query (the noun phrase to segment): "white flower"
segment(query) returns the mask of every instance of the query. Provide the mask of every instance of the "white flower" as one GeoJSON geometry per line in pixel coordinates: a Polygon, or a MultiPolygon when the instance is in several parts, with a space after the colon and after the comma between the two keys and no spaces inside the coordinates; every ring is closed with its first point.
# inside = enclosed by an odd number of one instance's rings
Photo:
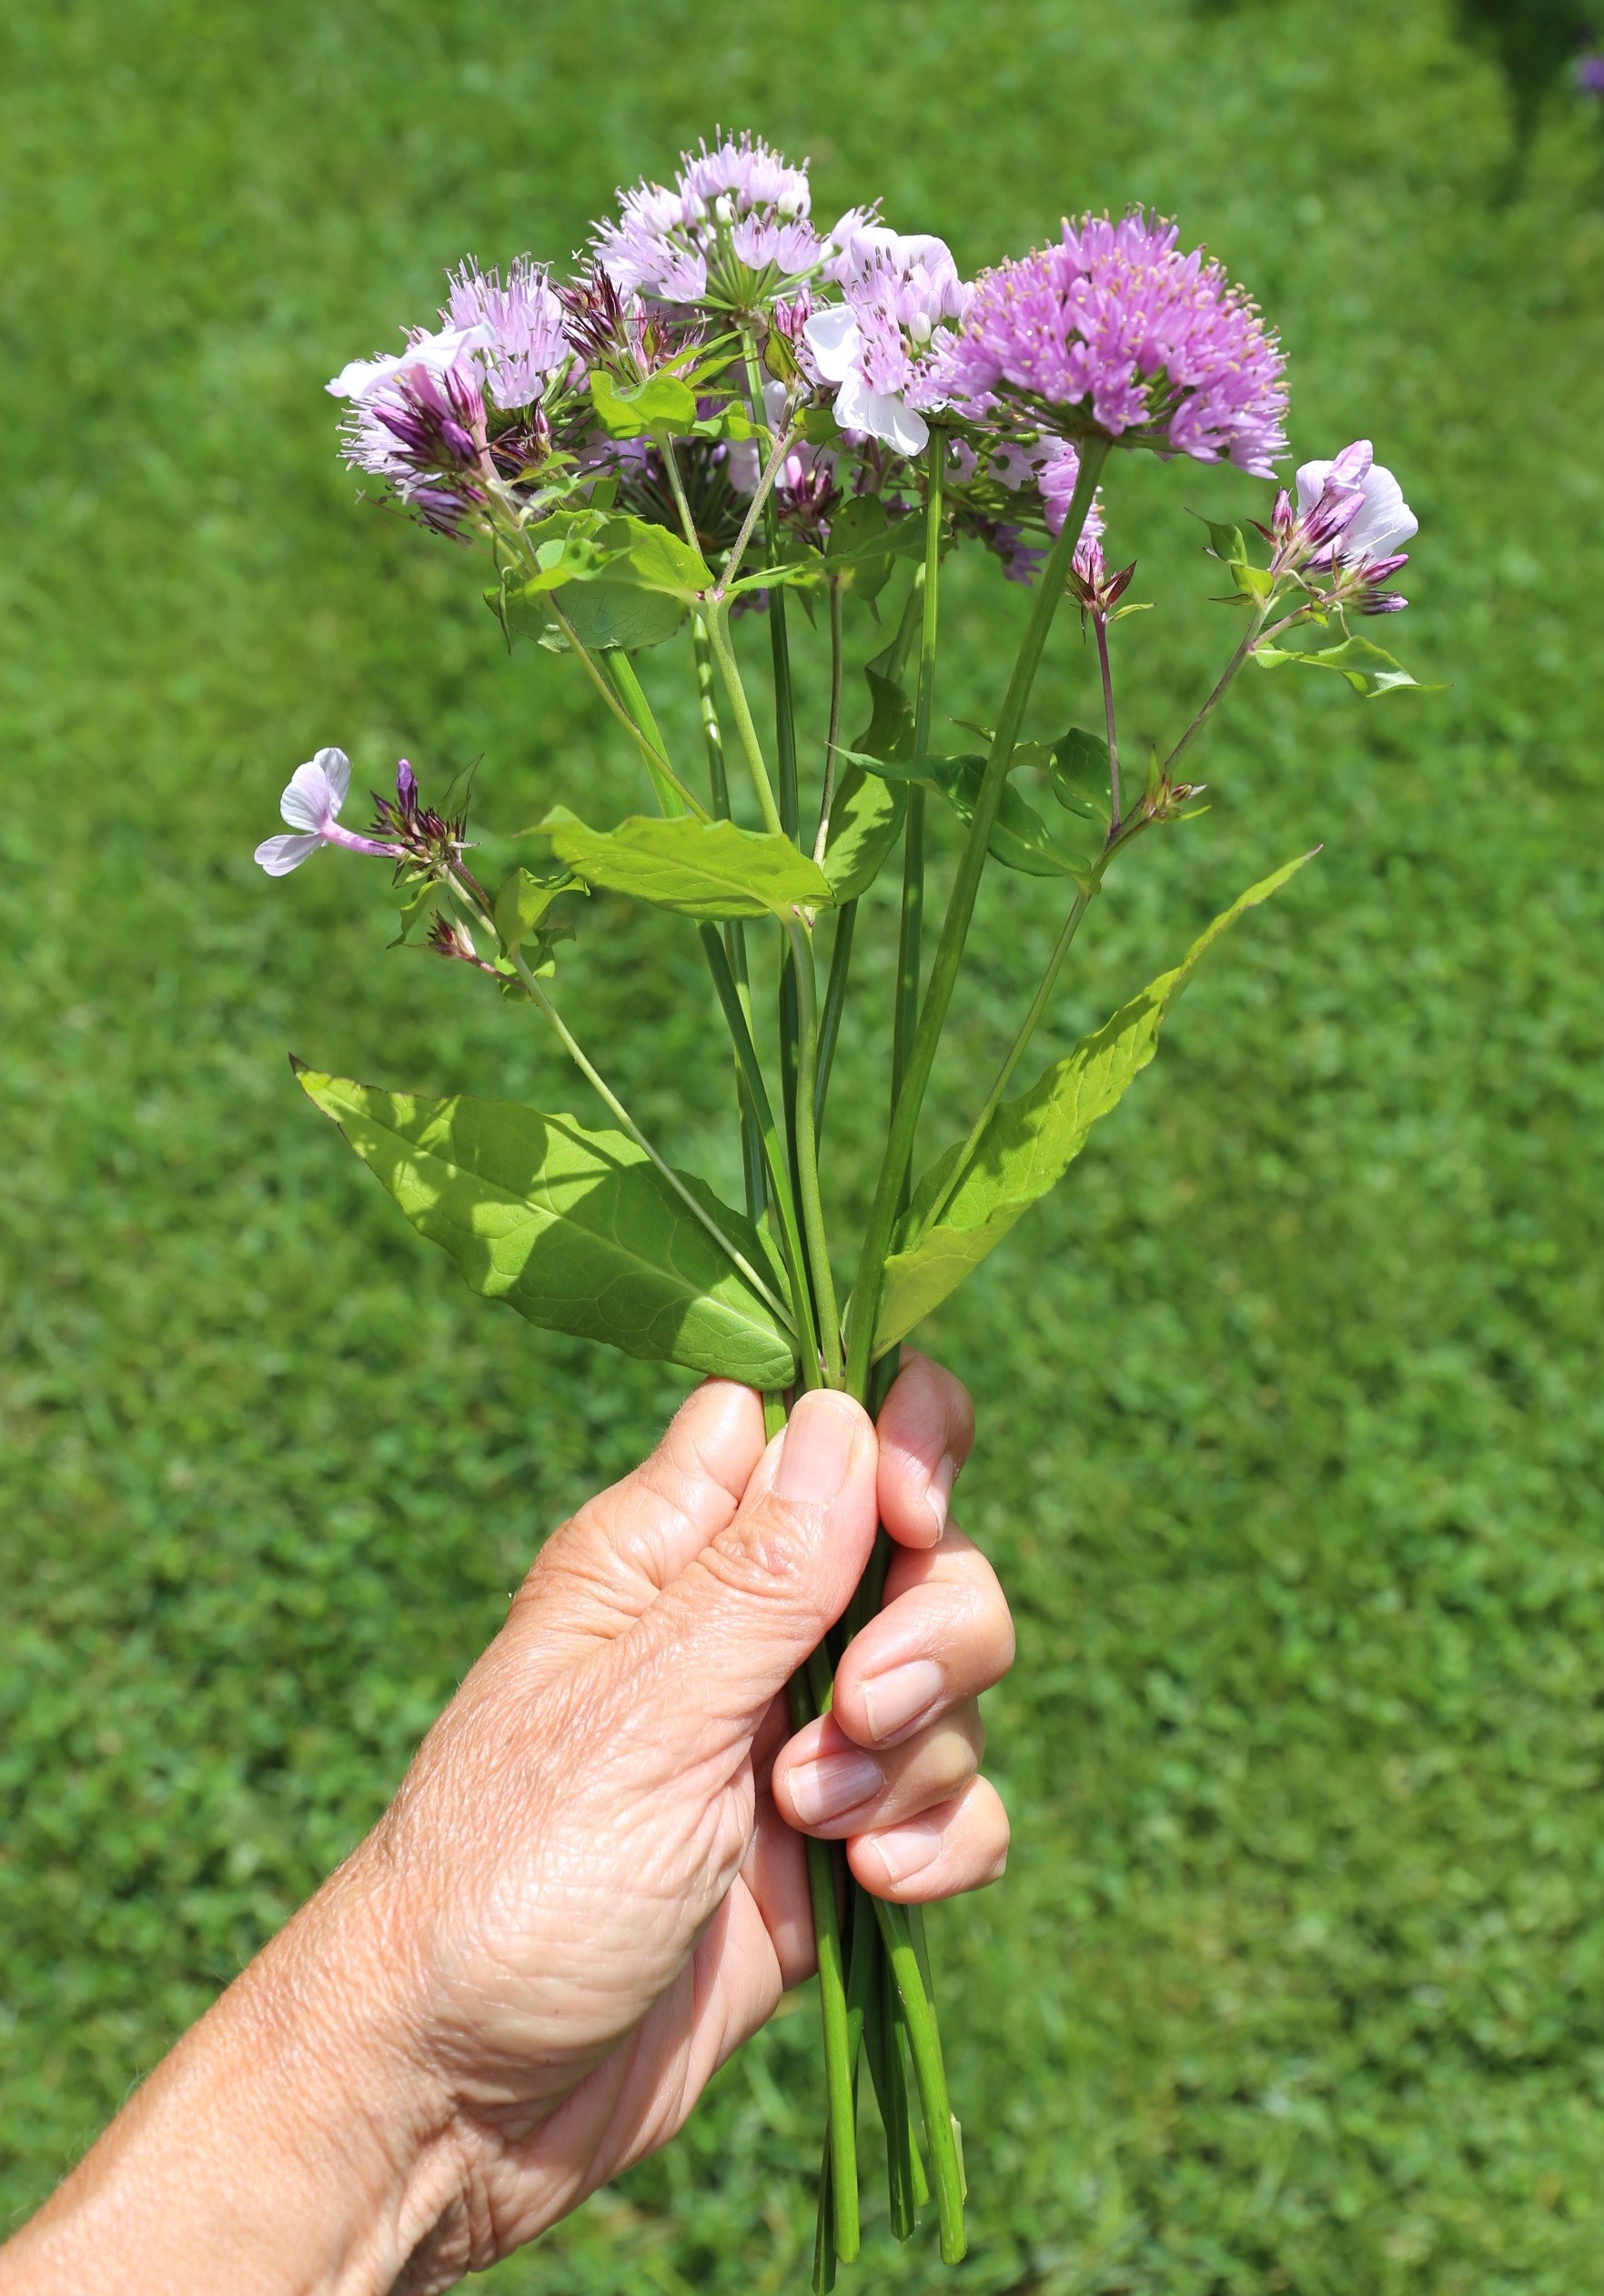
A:
{"type": "Polygon", "coordinates": [[[863,370],[864,345],[857,314],[849,304],[815,312],[804,325],[803,335],[822,379],[839,386],[834,405],[835,418],[843,430],[863,431],[893,446],[904,456],[921,451],[929,438],[928,425],[917,411],[907,407],[899,392],[873,390],[863,370]]]}
{"type": "Polygon", "coordinates": [[[905,235],[866,220],[843,237],[841,253],[828,269],[844,293],[844,304],[812,314],[802,332],[822,378],[838,385],[834,413],[842,428],[870,434],[907,456],[923,449],[930,434],[922,410],[945,404],[939,381],[937,353],[966,307],[969,293],[943,241],[931,234],[905,235]]]}
{"type": "Polygon", "coordinates": [[[1296,468],[1298,516],[1306,520],[1318,505],[1334,471],[1339,486],[1358,491],[1363,499],[1345,524],[1334,548],[1337,561],[1349,566],[1390,559],[1418,532],[1418,520],[1405,503],[1399,482],[1389,469],[1374,463],[1370,441],[1357,441],[1333,460],[1314,460],[1296,468]]]}
{"type": "Polygon", "coordinates": [[[279,877],[291,872],[322,845],[331,843],[368,854],[396,856],[400,849],[340,828],[338,818],[348,791],[351,769],[348,755],[337,748],[325,748],[298,768],[281,795],[281,816],[296,834],[270,837],[257,848],[253,858],[269,876],[279,877]]]}
{"type": "Polygon", "coordinates": [[[489,324],[482,321],[468,327],[447,328],[432,334],[421,331],[413,336],[403,354],[369,360],[352,360],[325,386],[329,394],[360,402],[379,386],[419,367],[432,376],[443,375],[468,352],[494,345],[494,331],[489,324]]]}

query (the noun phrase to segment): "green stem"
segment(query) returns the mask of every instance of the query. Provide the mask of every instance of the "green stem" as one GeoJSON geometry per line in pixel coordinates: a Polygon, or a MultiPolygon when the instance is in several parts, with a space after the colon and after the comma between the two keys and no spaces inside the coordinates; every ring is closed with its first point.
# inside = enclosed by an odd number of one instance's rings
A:
{"type": "Polygon", "coordinates": [[[792,1297],[794,1329],[800,1336],[801,1384],[805,1390],[819,1385],[819,1349],[807,1270],[786,1154],[778,1132],[749,1024],[722,942],[713,924],[704,922],[698,928],[721,1008],[732,1039],[762,1143],[792,1297]]]}
{"type": "Polygon", "coordinates": [[[671,488],[680,518],[683,537],[690,548],[700,556],[700,546],[679,469],[672,437],[665,431],[654,435],[654,441],[669,478],[671,488]]]}
{"type": "Polygon", "coordinates": [[[1117,836],[1121,821],[1121,788],[1115,724],[1115,713],[1111,667],[1107,637],[1107,617],[1095,612],[1094,617],[1105,715],[1105,735],[1109,759],[1111,813],[1109,841],[1117,836]]]}
{"type": "Polygon", "coordinates": [[[700,714],[706,749],[713,813],[718,820],[730,818],[728,780],[713,683],[713,665],[706,612],[699,608],[691,617],[692,642],[700,714]]]}
{"type": "Polygon", "coordinates": [[[626,716],[642,741],[660,808],[667,818],[685,816],[689,793],[676,777],[664,778],[661,767],[654,767],[651,760],[663,757],[664,748],[655,717],[629,653],[612,648],[602,656],[601,671],[614,688],[626,716]]]}
{"type": "Polygon", "coordinates": [[[811,944],[800,923],[787,927],[793,971],[800,992],[795,1143],[802,1213],[824,1354],[826,1385],[840,1387],[842,1371],[839,1317],[820,1186],[814,1112],[818,1022],[813,958],[811,944]]]}
{"type": "MultiPolygon", "coordinates": [[[[859,2245],[858,2176],[856,2155],[854,2054],[850,2047],[846,1985],[836,1892],[835,1860],[831,1843],[810,1837],[805,1846],[819,1969],[828,2110],[831,2177],[830,2202],[835,2253],[843,2261],[852,2261],[859,2245]]],[[[792,1731],[799,1731],[815,1717],[815,1703],[801,1669],[790,1682],[788,1694],[792,1731]]]]}
{"type": "MultiPolygon", "coordinates": [[[[774,693],[776,750],[781,817],[786,834],[795,837],[799,824],[799,796],[794,710],[785,598],[782,587],[775,586],[769,593],[769,617],[774,693]]],[[[743,331],[742,339],[747,384],[752,421],[761,433],[768,429],[762,372],[752,335],[743,331]]],[[[765,537],[771,565],[779,563],[779,523],[772,484],[763,500],[765,537]]]]}
{"type": "MultiPolygon", "coordinates": [[[[769,613],[774,687],[776,747],[781,818],[787,834],[796,840],[800,824],[800,805],[794,709],[784,591],[778,586],[769,593],[769,613]]],[[[769,536],[772,558],[777,556],[778,537],[776,526],[769,536]]],[[[772,527],[774,509],[771,500],[770,518],[772,527]]]]}
{"type": "Polygon", "coordinates": [[[776,836],[786,833],[765,764],[762,748],[730,638],[728,606],[710,600],[709,636],[733,714],[736,730],[767,830],[776,836]]]}
{"type": "Polygon", "coordinates": [[[734,581],[751,539],[786,456],[794,443],[797,433],[788,430],[778,438],[761,475],[758,486],[716,586],[716,596],[721,598],[734,581]]]}
{"type": "Polygon", "coordinates": [[[980,1142],[1041,1019],[1064,962],[1103,872],[1100,865],[1088,887],[1080,888],[1056,942],[1034,999],[963,1143],[956,1162],[934,1204],[921,1224],[920,1234],[926,1233],[940,1218],[968,1172],[980,1142]]]}
{"type": "Polygon", "coordinates": [[[848,1385],[860,1399],[866,1394],[885,1258],[925,1093],[963,952],[995,817],[1041,656],[1059,604],[1078,538],[1109,450],[1109,441],[1093,438],[1083,445],[1076,487],[1064,527],[1044,571],[1004,700],[960,859],[877,1183],[863,1246],[852,1304],[848,1385]]]}
{"type": "Polygon", "coordinates": [[[550,611],[604,702],[643,751],[661,804],[664,795],[664,784],[681,801],[683,808],[705,821],[709,817],[707,810],[681,780],[661,750],[661,743],[654,744],[624,708],[612,686],[580,639],[551,593],[546,599],[550,611]]]}
{"type": "Polygon", "coordinates": [[[849,1979],[849,2019],[855,1989],[862,1988],[865,1995],[863,2025],[864,2049],[885,2134],[891,2226],[899,2242],[909,2239],[916,2228],[916,2215],[922,2180],[915,2167],[918,2155],[895,2018],[896,1995],[878,1925],[868,1893],[855,1888],[852,1968],[849,1979]]]}
{"type": "MultiPolygon", "coordinates": [[[[692,614],[692,641],[700,713],[704,735],[714,816],[718,819],[730,819],[728,781],[713,686],[713,664],[705,613],[699,609],[692,614]]],[[[767,1199],[763,1151],[758,1125],[737,1057],[736,1072],[745,1202],[749,1216],[755,1222],[762,1216],[767,1199]]],[[[749,1032],[752,1024],[744,924],[733,919],[723,929],[724,945],[749,1032]]]]}
{"type": "MultiPolygon", "coordinates": [[[[892,1109],[893,1116],[905,1076],[918,1017],[924,886],[925,791],[915,784],[908,791],[892,1068],[892,1109]]],[[[928,449],[926,539],[923,569],[920,661],[914,715],[913,754],[917,758],[928,755],[937,647],[943,488],[947,446],[944,434],[938,428],[932,433],[928,449]]],[[[910,1179],[909,1163],[904,1163],[898,1191],[899,1210],[906,1202],[910,1179]]]]}
{"type": "Polygon", "coordinates": [[[831,680],[823,779],[813,858],[822,867],[827,848],[830,816],[835,789],[843,674],[842,592],[840,577],[831,577],[828,587],[831,657],[831,680]]]}
{"type": "Polygon", "coordinates": [[[1164,761],[1161,770],[1166,779],[1173,778],[1173,769],[1204,726],[1244,665],[1263,630],[1270,610],[1268,604],[1256,609],[1243,638],[1211,691],[1164,761]]]}
{"type": "Polygon", "coordinates": [[[837,916],[825,996],[821,1017],[814,1093],[814,1125],[816,1134],[822,1138],[830,1079],[843,1012],[859,903],[855,900],[843,905],[837,916]]]}
{"type": "Polygon", "coordinates": [[[903,2006],[930,2156],[931,2174],[938,2207],[941,2254],[946,2263],[959,2262],[965,2251],[963,2181],[937,2025],[914,1947],[906,1908],[875,1897],[873,1902],[903,2006]]]}

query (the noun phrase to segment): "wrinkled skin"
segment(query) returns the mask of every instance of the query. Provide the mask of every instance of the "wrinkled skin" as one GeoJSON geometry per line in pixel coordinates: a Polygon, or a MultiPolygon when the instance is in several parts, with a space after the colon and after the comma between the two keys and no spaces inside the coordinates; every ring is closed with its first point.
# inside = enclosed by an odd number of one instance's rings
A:
{"type": "Polygon", "coordinates": [[[994,1791],[975,1774],[984,1741],[975,1699],[1012,1662],[1013,1629],[994,1575],[946,1517],[948,1492],[973,1437],[969,1400],[951,1376],[914,1356],[895,1383],[876,1430],[843,1395],[803,1397],[785,1434],[765,1447],[757,1397],[724,1382],[697,1391],[643,1466],[584,1507],[543,1546],[501,1629],[433,1728],[380,1825],[169,2056],[45,2210],[0,2255],[0,2291],[156,2291],[441,2290],[526,2241],[681,2126],[710,2075],[813,1967],[802,1828],[844,1841],[853,1873],[879,1895],[921,1903],[984,1884],[1003,1870],[1008,1826],[994,1791]],[[792,1736],[782,1692],[791,1674],[842,1612],[867,1560],[878,1516],[896,1544],[883,1607],[842,1657],[831,1716],[792,1736]]]}

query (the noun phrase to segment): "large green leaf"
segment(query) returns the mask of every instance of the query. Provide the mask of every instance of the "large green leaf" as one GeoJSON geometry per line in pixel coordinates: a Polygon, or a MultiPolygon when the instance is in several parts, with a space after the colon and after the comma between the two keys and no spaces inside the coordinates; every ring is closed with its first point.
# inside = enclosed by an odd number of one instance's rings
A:
{"type": "MultiPolygon", "coordinates": [[[[658,646],[676,635],[685,619],[686,607],[670,594],[606,579],[569,584],[559,603],[580,644],[590,653],[613,649],[632,652],[658,646]]],[[[542,629],[551,620],[548,610],[539,615],[542,629]]]]}
{"type": "Polygon", "coordinates": [[[594,831],[564,807],[556,807],[533,832],[550,839],[553,852],[585,882],[626,894],[700,921],[759,918],[772,914],[786,920],[797,907],[830,907],[835,899],[829,880],[817,864],[782,836],[745,831],[729,821],[701,821],[691,816],[631,818],[611,831],[594,831]]]}
{"type": "MultiPolygon", "coordinates": [[[[1086,854],[1064,849],[1053,837],[1042,817],[1010,782],[1004,781],[988,844],[988,853],[1003,865],[1024,873],[1054,878],[1084,877],[1090,864],[1086,854]]],[[[972,819],[984,773],[985,760],[976,756],[929,760],[937,770],[937,784],[960,817],[966,822],[972,819]]]]}
{"type": "Polygon", "coordinates": [[[537,570],[531,575],[504,571],[501,589],[486,594],[509,630],[543,637],[552,619],[547,593],[561,590],[560,609],[587,648],[621,647],[630,650],[658,644],[677,630],[691,603],[713,582],[711,573],[697,551],[667,528],[602,508],[555,511],[528,532],[537,570]]]}
{"type": "Polygon", "coordinates": [[[857,899],[869,889],[902,833],[907,805],[906,789],[849,764],[842,772],[831,807],[823,866],[837,907],[857,899]]]}
{"type": "MultiPolygon", "coordinates": [[[[439,1101],[390,1093],[302,1069],[302,1089],[336,1123],[419,1233],[449,1252],[472,1291],[505,1301],[537,1325],[611,1344],[624,1352],[773,1389],[794,1376],[793,1351],[781,1324],[642,1152],[621,1133],[588,1131],[568,1115],[547,1116],[514,1104],[459,1097],[439,1101]]],[[[762,1272],[772,1264],[763,1242],[743,1216],[722,1203],[699,1181],[681,1175],[731,1242],[762,1272]]]]}
{"type": "Polygon", "coordinates": [[[963,1151],[955,1144],[924,1174],[895,1234],[884,1274],[875,1339],[877,1355],[904,1335],[966,1278],[1034,1202],[1056,1184],[1083,1146],[1094,1123],[1110,1112],[1155,1053],[1164,1014],[1213,943],[1244,911],[1269,898],[1310,856],[1299,856],[1246,891],[1195,942],[1179,966],[1162,975],[1044,1074],[1028,1093],[997,1108],[951,1199],[933,1219],[963,1151]]]}

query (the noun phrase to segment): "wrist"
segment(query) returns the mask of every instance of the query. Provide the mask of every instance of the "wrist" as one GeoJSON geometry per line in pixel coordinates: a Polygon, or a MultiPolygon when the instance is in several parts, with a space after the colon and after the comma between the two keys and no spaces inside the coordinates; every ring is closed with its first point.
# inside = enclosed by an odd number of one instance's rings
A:
{"type": "Polygon", "coordinates": [[[83,2296],[213,2296],[219,2286],[247,2288],[262,2296],[380,2296],[398,2286],[421,2291],[449,2287],[468,2261],[460,2160],[449,2102],[419,2043],[420,1992],[405,1918],[360,1858],[345,1867],[243,1973],[143,2086],[100,2141],[4,2255],[0,2285],[9,2296],[70,2286],[83,2296]]]}

